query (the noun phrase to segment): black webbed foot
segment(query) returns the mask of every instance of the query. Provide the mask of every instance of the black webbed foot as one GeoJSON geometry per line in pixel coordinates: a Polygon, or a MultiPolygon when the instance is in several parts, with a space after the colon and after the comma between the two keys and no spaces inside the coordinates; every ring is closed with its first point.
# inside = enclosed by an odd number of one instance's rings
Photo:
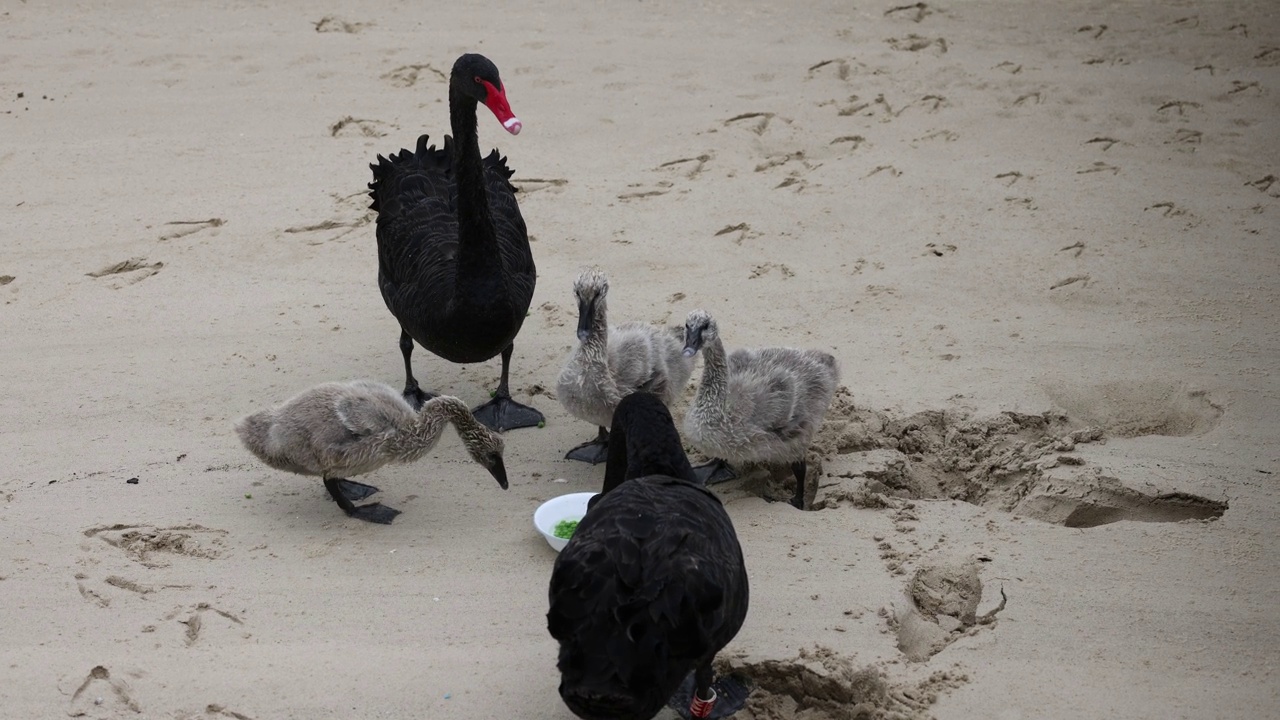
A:
{"type": "Polygon", "coordinates": [[[352,495],[359,495],[359,500],[379,491],[375,487],[339,478],[324,478],[324,484],[332,498],[347,515],[364,521],[382,524],[390,524],[401,511],[376,503],[360,506],[354,505],[352,495]]]}
{"type": "Polygon", "coordinates": [[[534,408],[517,402],[507,396],[498,395],[488,402],[476,407],[471,411],[477,420],[491,429],[500,432],[512,429],[537,426],[545,422],[544,414],[534,408]]]}
{"type": "Polygon", "coordinates": [[[608,455],[609,432],[601,426],[598,436],[594,439],[574,447],[565,455],[565,459],[587,462],[593,465],[606,462],[608,455]]]}
{"type": "Polygon", "coordinates": [[[355,507],[346,513],[351,517],[370,522],[380,524],[391,524],[395,517],[399,515],[401,511],[395,509],[378,503],[373,503],[355,507]]]}
{"type": "Polygon", "coordinates": [[[708,463],[693,468],[696,476],[704,485],[709,486],[722,483],[737,478],[736,474],[726,461],[720,459],[716,459],[708,463]]]}
{"type": "MultiPolygon", "coordinates": [[[[735,673],[717,678],[711,685],[716,694],[715,704],[707,718],[717,719],[729,717],[743,708],[753,688],[752,682],[745,676],[735,673]]],[[[694,720],[690,710],[695,688],[695,674],[691,673],[668,701],[668,707],[672,708],[684,720],[694,720]]]]}
{"type": "Polygon", "coordinates": [[[379,488],[355,481],[340,479],[336,482],[340,491],[345,498],[353,502],[357,502],[380,492],[379,488]]]}

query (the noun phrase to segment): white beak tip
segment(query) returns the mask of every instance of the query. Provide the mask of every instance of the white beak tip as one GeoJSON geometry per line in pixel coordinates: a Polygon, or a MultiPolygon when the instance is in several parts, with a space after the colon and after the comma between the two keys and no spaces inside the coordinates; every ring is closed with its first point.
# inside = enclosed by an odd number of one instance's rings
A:
{"type": "Polygon", "coordinates": [[[504,127],[511,135],[518,135],[523,126],[522,122],[516,117],[512,117],[503,122],[504,127]]]}

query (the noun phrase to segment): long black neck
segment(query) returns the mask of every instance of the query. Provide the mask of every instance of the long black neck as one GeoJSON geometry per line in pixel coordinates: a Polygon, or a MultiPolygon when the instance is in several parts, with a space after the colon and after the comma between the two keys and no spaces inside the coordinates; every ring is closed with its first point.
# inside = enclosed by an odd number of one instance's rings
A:
{"type": "Polygon", "coordinates": [[[606,494],[627,480],[652,475],[663,475],[696,482],[696,476],[685,453],[677,430],[668,410],[654,397],[651,402],[634,402],[639,398],[628,398],[623,401],[615,415],[609,438],[607,463],[602,493],[606,494]]]}
{"type": "Polygon", "coordinates": [[[458,90],[451,84],[449,99],[451,126],[454,144],[452,162],[457,188],[457,217],[459,225],[459,276],[466,277],[481,274],[493,274],[494,264],[501,262],[484,176],[478,141],[476,112],[478,105],[477,101],[458,90]]]}

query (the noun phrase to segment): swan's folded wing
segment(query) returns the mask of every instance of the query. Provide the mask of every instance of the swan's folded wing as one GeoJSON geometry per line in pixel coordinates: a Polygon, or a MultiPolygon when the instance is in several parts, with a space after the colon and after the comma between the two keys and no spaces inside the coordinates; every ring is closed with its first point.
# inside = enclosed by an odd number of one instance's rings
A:
{"type": "Polygon", "coordinates": [[[336,398],[334,402],[334,412],[344,428],[353,435],[361,437],[373,435],[396,427],[398,423],[404,420],[404,412],[382,399],[360,394],[346,394],[336,398]]]}

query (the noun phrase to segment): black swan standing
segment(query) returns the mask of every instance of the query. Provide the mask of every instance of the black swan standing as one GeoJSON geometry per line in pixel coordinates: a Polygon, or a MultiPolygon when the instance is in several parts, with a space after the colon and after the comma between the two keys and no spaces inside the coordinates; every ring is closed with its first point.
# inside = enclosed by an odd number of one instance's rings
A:
{"type": "Polygon", "coordinates": [[[413,374],[410,361],[414,342],[454,364],[483,362],[501,353],[503,374],[491,400],[472,411],[483,424],[500,431],[543,424],[543,413],[511,399],[508,383],[513,344],[527,313],[535,287],[536,273],[525,226],[509,179],[513,173],[496,150],[481,160],[477,134],[477,103],[485,103],[509,133],[517,134],[522,126],[511,110],[495,64],[479,54],[464,54],[456,61],[450,77],[449,100],[452,137],[446,137],[441,150],[428,145],[428,135],[419,137],[415,151],[403,150],[387,159],[379,155],[369,187],[376,216],[380,289],[387,305],[402,327],[400,346],[406,369],[405,397],[417,408],[436,393],[423,392],[413,374]]]}
{"type": "Polygon", "coordinates": [[[659,398],[645,391],[623,397],[613,417],[603,491],[592,499],[590,508],[554,564],[549,591],[548,631],[559,643],[560,696],[574,714],[587,720],[648,720],[668,704],[685,718],[721,718],[742,709],[751,688],[742,678],[727,676],[713,682],[712,659],[739,632],[748,610],[748,580],[741,549],[733,526],[721,502],[696,479],[668,410],[659,398]]]}

